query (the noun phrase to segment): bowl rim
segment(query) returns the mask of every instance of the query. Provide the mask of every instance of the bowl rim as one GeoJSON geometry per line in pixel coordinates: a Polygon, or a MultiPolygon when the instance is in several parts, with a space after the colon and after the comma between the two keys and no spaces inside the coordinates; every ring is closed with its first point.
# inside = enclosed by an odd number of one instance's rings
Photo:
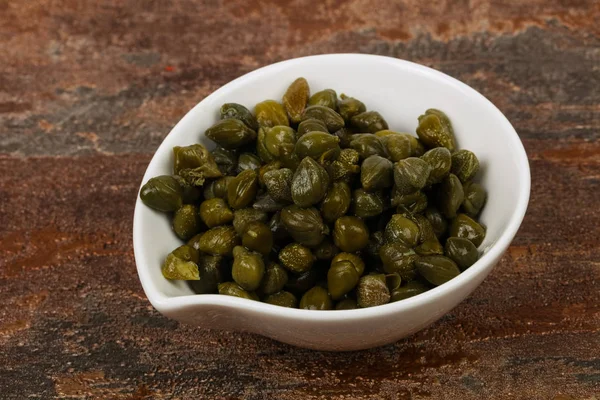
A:
{"type": "Polygon", "coordinates": [[[289,64],[340,58],[346,61],[370,61],[396,64],[419,73],[443,80],[487,105],[495,113],[502,130],[506,132],[517,161],[520,184],[517,205],[510,218],[506,228],[495,242],[491,244],[487,252],[472,266],[453,279],[424,293],[396,302],[369,308],[348,310],[331,310],[337,312],[317,312],[310,310],[286,308],[257,301],[215,294],[198,295],[194,294],[171,297],[160,293],[154,286],[143,251],[143,246],[140,238],[144,235],[141,226],[141,209],[145,206],[137,195],[133,221],[133,243],[137,272],[144,291],[151,304],[160,312],[168,312],[196,306],[211,306],[259,313],[283,319],[328,322],[360,320],[371,317],[380,317],[414,309],[440,298],[456,290],[481,273],[505,252],[519,229],[526,212],[530,195],[531,178],[528,158],[523,145],[517,133],[506,117],[490,100],[468,85],[438,70],[413,62],[386,56],[350,53],[339,53],[308,56],[290,59],[267,65],[245,74],[225,84],[197,103],[170,131],[155,152],[144,174],[140,187],[150,178],[149,173],[150,168],[157,160],[162,148],[167,146],[167,138],[208,100],[252,77],[271,73],[289,64]]]}

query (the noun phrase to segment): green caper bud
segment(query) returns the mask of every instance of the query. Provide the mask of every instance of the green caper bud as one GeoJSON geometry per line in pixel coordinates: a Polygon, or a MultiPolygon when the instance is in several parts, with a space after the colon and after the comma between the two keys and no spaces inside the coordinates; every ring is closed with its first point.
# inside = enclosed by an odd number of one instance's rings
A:
{"type": "Polygon", "coordinates": [[[352,213],[356,216],[362,218],[369,218],[381,214],[385,208],[381,194],[377,192],[375,193],[369,193],[362,189],[358,189],[353,192],[352,209],[352,213]]]}
{"type": "Polygon", "coordinates": [[[266,212],[254,209],[255,208],[243,208],[245,209],[236,210],[234,213],[233,226],[237,234],[241,236],[246,230],[248,225],[253,222],[261,222],[266,223],[268,220],[268,215],[266,212]]]}
{"type": "Polygon", "coordinates": [[[237,119],[225,119],[219,121],[204,132],[206,136],[218,144],[218,145],[227,149],[234,149],[239,148],[255,140],[257,136],[257,132],[250,128],[243,122],[237,119]]]}
{"type": "Polygon", "coordinates": [[[164,212],[170,212],[178,210],[183,205],[183,188],[174,177],[166,175],[162,175],[150,179],[147,183],[143,185],[140,191],[140,198],[145,205],[156,210],[164,212]]]}
{"type": "Polygon", "coordinates": [[[320,244],[328,231],[328,227],[324,224],[319,211],[314,208],[301,208],[295,205],[284,208],[281,212],[281,221],[287,231],[295,241],[309,247],[314,247],[320,244]]]}
{"type": "Polygon", "coordinates": [[[360,167],[358,163],[360,159],[359,153],[355,150],[351,149],[342,149],[336,160],[333,161],[328,167],[328,171],[333,181],[342,181],[348,183],[352,181],[353,176],[360,172],[360,167]]]}
{"type": "Polygon", "coordinates": [[[330,310],[334,307],[331,299],[326,289],[319,286],[315,286],[304,294],[301,299],[299,307],[300,309],[317,310],[330,310]]]}
{"type": "Polygon", "coordinates": [[[337,219],[334,225],[333,238],[335,245],[343,251],[351,253],[361,250],[368,244],[369,232],[363,220],[357,217],[349,216],[344,216],[337,219]]]}
{"type": "Polygon", "coordinates": [[[380,137],[372,134],[354,134],[350,140],[349,146],[356,151],[359,155],[361,159],[365,159],[373,155],[378,155],[382,157],[388,157],[387,151],[380,137]]]}
{"type": "Polygon", "coordinates": [[[351,118],[366,111],[366,107],[364,103],[352,97],[350,97],[344,94],[340,94],[340,100],[338,103],[338,107],[340,115],[342,116],[344,120],[349,121],[351,120],[351,118]]]}
{"type": "Polygon", "coordinates": [[[274,200],[292,202],[291,187],[293,172],[289,169],[283,168],[266,172],[264,176],[264,182],[269,194],[274,200]]]}
{"type": "Polygon", "coordinates": [[[350,310],[355,309],[358,307],[356,301],[356,300],[349,298],[345,298],[337,303],[335,307],[335,310],[350,310]]]}
{"type": "Polygon", "coordinates": [[[197,294],[209,294],[218,293],[218,283],[223,280],[223,257],[219,256],[205,255],[200,255],[199,260],[197,264],[199,272],[199,280],[188,281],[188,284],[193,291],[197,294]]]}
{"type": "Polygon", "coordinates": [[[226,103],[221,106],[220,111],[220,115],[221,119],[236,119],[240,120],[246,124],[250,128],[256,131],[258,128],[258,124],[256,119],[248,109],[242,105],[235,103],[226,103]]]}
{"type": "Polygon", "coordinates": [[[233,227],[228,225],[223,225],[212,228],[202,234],[198,241],[198,250],[204,253],[216,255],[231,255],[233,251],[233,248],[239,244],[239,239],[233,227]]]}
{"type": "Polygon", "coordinates": [[[386,283],[385,275],[381,274],[375,274],[373,275],[367,275],[360,278],[357,288],[357,303],[359,307],[364,308],[387,304],[390,300],[390,293],[386,283]]]}
{"type": "Polygon", "coordinates": [[[437,239],[434,229],[431,223],[424,215],[418,214],[414,214],[410,215],[404,215],[413,221],[419,228],[419,233],[420,231],[418,242],[422,243],[429,240],[437,239]]]}
{"type": "Polygon", "coordinates": [[[216,164],[223,175],[234,175],[236,172],[238,160],[238,156],[235,150],[230,150],[220,147],[218,147],[211,152],[213,157],[216,164]]]}
{"type": "Polygon", "coordinates": [[[243,153],[239,156],[238,163],[237,172],[239,173],[246,170],[257,170],[261,167],[262,163],[259,157],[254,154],[250,153],[243,153]]]}
{"type": "Polygon", "coordinates": [[[475,217],[479,214],[485,203],[487,196],[485,189],[480,185],[476,183],[470,182],[472,183],[465,184],[463,188],[464,190],[464,199],[462,204],[462,208],[465,212],[465,213],[471,217],[475,217]]]}
{"type": "Polygon", "coordinates": [[[438,255],[426,256],[421,257],[415,261],[416,268],[420,275],[430,283],[436,286],[442,285],[444,283],[459,275],[460,271],[455,263],[450,258],[438,255]]]}
{"type": "Polygon", "coordinates": [[[219,294],[243,298],[245,299],[254,300],[258,301],[259,299],[255,293],[244,290],[243,288],[236,283],[232,282],[226,282],[218,284],[218,290],[219,294]]]}
{"type": "Polygon", "coordinates": [[[361,276],[365,269],[365,264],[362,258],[358,255],[350,253],[344,252],[339,253],[333,258],[331,263],[332,265],[339,262],[346,261],[350,262],[356,270],[359,276],[361,276]]]}
{"type": "Polygon", "coordinates": [[[327,237],[320,244],[314,248],[314,253],[315,257],[319,260],[330,260],[337,254],[341,251],[336,247],[332,240],[327,237]]]}
{"type": "Polygon", "coordinates": [[[434,238],[427,240],[423,242],[415,248],[415,252],[419,255],[423,256],[436,255],[444,255],[444,249],[437,238],[434,235],[434,238]]]}
{"type": "Polygon", "coordinates": [[[397,190],[394,190],[392,195],[391,204],[398,207],[398,213],[402,213],[407,212],[417,214],[423,211],[427,208],[428,202],[428,198],[426,194],[421,191],[417,191],[413,193],[407,194],[399,194],[397,190]]]}
{"type": "Polygon", "coordinates": [[[305,134],[311,132],[323,132],[328,133],[327,127],[321,120],[313,118],[309,118],[301,122],[298,126],[298,138],[305,134]]]}
{"type": "Polygon", "coordinates": [[[422,115],[418,117],[419,124],[417,128],[417,134],[419,138],[424,145],[430,148],[440,147],[444,147],[451,151],[451,152],[455,150],[455,141],[453,129],[447,116],[441,111],[433,109],[429,109],[422,115]]]}
{"type": "Polygon", "coordinates": [[[247,227],[242,236],[242,245],[251,250],[256,251],[264,255],[268,255],[273,247],[273,237],[270,228],[262,222],[251,222],[247,227]]]}
{"type": "Polygon", "coordinates": [[[296,308],[298,303],[297,298],[291,293],[283,290],[276,293],[269,295],[263,301],[269,304],[290,308],[296,308]]]}
{"type": "Polygon", "coordinates": [[[449,231],[449,236],[463,238],[470,240],[477,248],[482,243],[485,236],[485,230],[483,226],[465,214],[458,214],[457,217],[452,220],[449,231]]]}
{"type": "Polygon", "coordinates": [[[450,171],[451,165],[452,164],[450,151],[446,148],[442,147],[437,147],[426,152],[421,158],[431,166],[431,170],[426,185],[431,185],[439,183],[447,176],[450,171]]]}
{"type": "Polygon", "coordinates": [[[384,118],[378,112],[374,111],[367,111],[356,115],[351,118],[351,123],[358,131],[362,132],[375,133],[375,132],[388,129],[388,125],[384,118]]]}
{"type": "Polygon", "coordinates": [[[425,211],[425,216],[429,221],[437,237],[440,238],[445,235],[448,227],[448,223],[440,211],[433,207],[428,207],[425,211]]]}
{"type": "Polygon", "coordinates": [[[326,152],[333,152],[334,158],[336,158],[340,151],[339,142],[339,138],[328,133],[315,131],[307,133],[301,136],[296,143],[294,151],[301,160],[306,157],[310,157],[317,160],[326,152]]]}
{"type": "Polygon", "coordinates": [[[444,254],[455,262],[462,272],[464,271],[477,261],[479,256],[478,251],[474,244],[468,239],[456,237],[451,237],[447,239],[444,250],[444,254]]]}
{"type": "Polygon", "coordinates": [[[234,209],[240,209],[246,207],[252,203],[256,196],[258,188],[258,182],[257,173],[253,170],[245,170],[236,176],[228,185],[227,198],[229,205],[234,209]]]}
{"type": "Polygon", "coordinates": [[[306,108],[303,115],[302,120],[304,120],[312,118],[320,120],[325,124],[329,132],[334,132],[344,127],[344,121],[342,117],[334,110],[328,107],[318,105],[314,105],[306,108]]]}
{"type": "Polygon", "coordinates": [[[276,170],[279,170],[282,166],[282,162],[278,160],[275,160],[261,166],[258,171],[258,181],[261,188],[265,188],[266,186],[264,180],[264,175],[268,172],[276,170]]]}
{"type": "Polygon", "coordinates": [[[457,151],[452,154],[451,159],[452,166],[450,171],[457,176],[463,184],[473,179],[476,175],[479,169],[479,163],[478,159],[474,153],[468,150],[461,149],[457,151]]]}
{"type": "Polygon", "coordinates": [[[414,264],[414,262],[418,257],[414,251],[402,243],[398,242],[392,242],[381,246],[379,253],[381,259],[383,263],[383,268],[386,273],[398,273],[404,281],[409,281],[414,279],[416,275],[414,264]]]}
{"type": "Polygon", "coordinates": [[[205,185],[203,194],[205,199],[219,198],[226,199],[227,197],[227,190],[229,185],[234,178],[233,176],[225,176],[227,177],[220,178],[216,180],[212,181],[206,185],[205,185]]]}
{"type": "Polygon", "coordinates": [[[233,250],[233,254],[232,277],[237,284],[244,289],[250,291],[254,291],[259,287],[265,271],[264,263],[261,256],[257,253],[249,251],[241,246],[236,246],[233,250]]]}
{"type": "Polygon", "coordinates": [[[303,113],[310,95],[310,90],[306,79],[301,77],[297,79],[289,86],[284,95],[282,101],[290,120],[294,123],[300,122],[303,113]]]}
{"type": "Polygon", "coordinates": [[[291,189],[292,198],[295,204],[301,207],[309,207],[321,201],[328,191],[329,185],[329,176],[326,170],[314,160],[309,157],[305,157],[300,164],[294,173],[292,180],[291,189]]]}
{"type": "Polygon", "coordinates": [[[223,176],[213,157],[203,145],[198,144],[182,147],[176,146],[173,148],[174,158],[174,173],[189,185],[194,186],[202,186],[206,178],[215,178],[223,176]]]}
{"type": "Polygon", "coordinates": [[[224,200],[220,198],[213,198],[202,202],[200,206],[199,213],[200,217],[205,224],[210,228],[221,225],[230,224],[233,220],[233,213],[224,200]]]}
{"type": "Polygon", "coordinates": [[[313,94],[310,98],[308,102],[308,106],[315,106],[315,105],[327,107],[337,111],[337,94],[334,90],[330,89],[326,89],[313,94]]]}
{"type": "Polygon", "coordinates": [[[395,164],[394,171],[394,179],[396,187],[396,191],[400,194],[409,194],[419,190],[425,186],[431,170],[431,166],[424,160],[414,157],[410,157],[399,161],[395,164]]]}
{"type": "Polygon", "coordinates": [[[264,127],[285,126],[289,126],[288,116],[284,107],[279,103],[273,100],[266,100],[255,105],[254,113],[259,126],[264,127]]]}
{"type": "Polygon", "coordinates": [[[202,198],[202,192],[201,187],[192,185],[188,183],[181,177],[177,175],[173,175],[173,178],[175,178],[181,186],[182,190],[182,200],[183,204],[195,204],[199,202],[202,198]]]}
{"type": "Polygon", "coordinates": [[[279,260],[284,267],[293,272],[298,273],[305,272],[311,268],[315,260],[315,258],[310,249],[298,243],[291,243],[282,249],[279,253],[279,260]]]}
{"type": "Polygon", "coordinates": [[[256,143],[256,150],[259,157],[265,162],[279,160],[283,161],[293,153],[296,141],[296,134],[293,129],[287,126],[278,125],[273,127],[263,127],[259,129],[258,136],[256,143]]]}
{"type": "Polygon", "coordinates": [[[399,214],[396,214],[392,216],[385,229],[384,235],[385,241],[389,243],[394,242],[400,242],[409,247],[413,247],[417,245],[419,239],[420,231],[418,225],[404,216],[399,214]]]}
{"type": "Polygon", "coordinates": [[[263,294],[267,295],[272,294],[278,292],[283,289],[288,281],[288,275],[287,271],[278,264],[272,262],[267,265],[267,267],[261,283],[260,290],[263,294]]]}
{"type": "Polygon", "coordinates": [[[176,211],[173,218],[172,225],[173,230],[177,236],[183,240],[187,240],[199,232],[201,228],[201,225],[198,216],[198,210],[196,206],[192,205],[184,205],[176,211]]]}
{"type": "MultiPolygon", "coordinates": [[[[395,162],[412,156],[414,152],[412,144],[411,136],[407,134],[384,130],[376,133],[376,136],[380,137],[390,157],[391,161],[395,162]]],[[[416,138],[412,138],[412,139],[416,140],[416,138]]]]}
{"type": "Polygon", "coordinates": [[[321,213],[324,219],[329,223],[333,222],[337,219],[345,215],[349,208],[352,200],[350,188],[348,184],[344,182],[334,182],[333,184],[327,193],[321,205],[321,213]]]}
{"type": "Polygon", "coordinates": [[[391,302],[402,300],[412,297],[425,292],[429,289],[429,288],[420,282],[416,281],[412,281],[407,283],[407,284],[396,289],[391,292],[391,302]]]}
{"type": "Polygon", "coordinates": [[[332,300],[340,300],[344,295],[352,290],[357,284],[359,280],[359,275],[351,262],[347,261],[340,261],[332,264],[327,275],[327,284],[332,300]]]}
{"type": "Polygon", "coordinates": [[[269,213],[274,212],[280,211],[286,206],[290,204],[290,202],[284,201],[277,201],[271,197],[268,193],[262,193],[257,195],[256,199],[252,207],[255,209],[269,213]]]}
{"type": "Polygon", "coordinates": [[[190,246],[186,245],[182,245],[169,254],[166,258],[161,269],[163,275],[166,279],[173,280],[200,280],[197,262],[199,261],[199,255],[197,250],[190,246]]]}
{"type": "Polygon", "coordinates": [[[448,218],[454,218],[464,199],[464,192],[462,184],[456,175],[450,173],[442,182],[438,191],[438,206],[441,212],[448,218]]]}
{"type": "Polygon", "coordinates": [[[391,161],[386,158],[376,155],[372,155],[364,160],[361,167],[361,182],[362,186],[365,190],[370,192],[372,191],[384,189],[391,187],[393,183],[393,165],[391,161]]]}

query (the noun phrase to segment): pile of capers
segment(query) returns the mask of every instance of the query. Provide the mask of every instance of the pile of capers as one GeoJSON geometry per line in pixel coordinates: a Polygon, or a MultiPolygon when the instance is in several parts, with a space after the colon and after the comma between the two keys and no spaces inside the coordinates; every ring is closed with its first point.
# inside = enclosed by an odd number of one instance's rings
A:
{"type": "Polygon", "coordinates": [[[479,161],[473,152],[457,149],[452,124],[442,111],[430,109],[418,118],[417,136],[390,130],[386,121],[377,111],[371,111],[358,99],[327,89],[311,94],[305,78],[298,78],[289,86],[281,101],[267,100],[255,105],[253,113],[241,104],[227,103],[220,108],[220,120],[204,133],[217,145],[212,152],[200,144],[173,148],[174,174],[151,178],[141,189],[140,197],[148,207],[171,214],[173,231],[185,243],[166,256],[162,269],[164,277],[171,280],[186,280],[197,294],[219,293],[281,306],[315,310],[350,309],[376,306],[415,296],[450,280],[475,263],[479,256],[477,248],[485,237],[485,228],[476,220],[486,200],[486,190],[474,180],[479,169],[479,161]]]}

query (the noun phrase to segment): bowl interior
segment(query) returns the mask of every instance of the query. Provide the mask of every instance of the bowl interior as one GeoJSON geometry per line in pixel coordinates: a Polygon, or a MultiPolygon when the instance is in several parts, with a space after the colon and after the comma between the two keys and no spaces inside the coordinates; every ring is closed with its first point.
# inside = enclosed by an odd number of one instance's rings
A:
{"type": "MultiPolygon", "coordinates": [[[[272,65],[255,71],[235,80],[216,91],[193,108],[175,127],[160,146],[149,165],[142,183],[154,176],[172,173],[172,146],[201,143],[213,148],[213,144],[202,133],[217,120],[219,107],[226,102],[238,102],[252,110],[255,104],[266,99],[280,100],[288,85],[300,75],[308,80],[312,93],[327,88],[358,98],[366,104],[368,110],[377,110],[383,115],[392,130],[415,133],[417,117],[429,108],[437,108],[446,112],[453,124],[459,147],[473,151],[480,160],[481,168],[477,179],[488,190],[488,200],[480,219],[487,227],[487,236],[479,250],[484,253],[489,252],[511,224],[507,245],[519,226],[527,203],[529,187],[529,171],[526,156],[517,135],[505,117],[485,98],[469,87],[441,73],[419,65],[386,57],[358,55],[328,55],[302,58],[272,65]]],[[[144,206],[138,197],[134,222],[134,245],[138,270],[147,295],[153,294],[154,300],[194,294],[184,282],[172,282],[163,278],[160,267],[164,257],[182,243],[171,231],[169,218],[144,206]]],[[[484,266],[479,262],[469,269],[471,275],[484,266]]]]}

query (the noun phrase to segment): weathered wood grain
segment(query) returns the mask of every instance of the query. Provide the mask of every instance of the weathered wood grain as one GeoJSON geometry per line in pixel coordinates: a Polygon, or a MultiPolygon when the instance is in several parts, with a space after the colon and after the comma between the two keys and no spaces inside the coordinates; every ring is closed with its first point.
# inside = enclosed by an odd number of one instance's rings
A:
{"type": "Polygon", "coordinates": [[[445,1],[427,4],[420,2],[325,1],[315,5],[305,1],[117,1],[91,2],[44,0],[23,2],[0,0],[0,399],[47,398],[165,399],[169,398],[322,399],[600,399],[600,24],[600,3],[594,1],[468,2],[445,1]],[[522,227],[508,253],[482,286],[468,299],[433,326],[393,345],[367,351],[339,354],[301,350],[250,334],[215,332],[184,326],[160,316],[147,302],[137,278],[131,245],[132,212],[139,182],[152,153],[175,122],[196,103],[223,83],[258,67],[290,57],[330,52],[361,52],[389,55],[430,65],[464,81],[486,95],[508,116],[523,140],[531,162],[532,188],[530,207],[522,227]]]}

